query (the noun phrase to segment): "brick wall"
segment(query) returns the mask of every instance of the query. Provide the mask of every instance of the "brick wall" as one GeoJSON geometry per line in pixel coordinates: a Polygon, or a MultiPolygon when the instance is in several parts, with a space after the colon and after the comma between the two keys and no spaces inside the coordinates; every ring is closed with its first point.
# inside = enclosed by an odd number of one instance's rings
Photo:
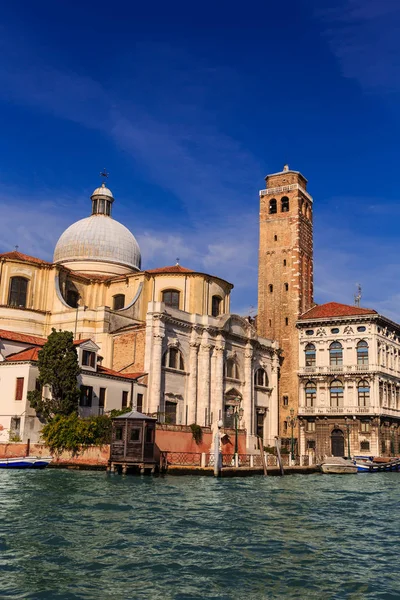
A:
{"type": "Polygon", "coordinates": [[[145,344],[145,324],[144,326],[131,331],[114,336],[113,353],[113,359],[112,368],[117,371],[124,373],[131,372],[144,372],[145,344]]]}

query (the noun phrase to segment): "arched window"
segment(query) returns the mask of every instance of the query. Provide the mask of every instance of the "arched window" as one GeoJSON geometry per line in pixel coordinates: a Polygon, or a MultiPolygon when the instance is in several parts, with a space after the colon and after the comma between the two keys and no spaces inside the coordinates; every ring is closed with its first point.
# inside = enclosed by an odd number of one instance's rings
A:
{"type": "Polygon", "coordinates": [[[330,403],[331,407],[343,407],[343,400],[344,396],[343,385],[340,380],[333,380],[330,386],[330,403]]]}
{"type": "Polygon", "coordinates": [[[173,369],[184,371],[184,363],[182,354],[178,348],[171,347],[163,354],[162,366],[167,367],[173,369]]]}
{"type": "Polygon", "coordinates": [[[13,277],[10,279],[9,296],[8,305],[14,307],[21,307],[25,308],[27,301],[27,296],[28,282],[29,280],[23,277],[13,277]]]}
{"type": "Polygon", "coordinates": [[[281,198],[281,212],[288,212],[289,210],[289,198],[285,196],[281,198]]]}
{"type": "Polygon", "coordinates": [[[69,306],[73,308],[78,308],[79,294],[76,290],[75,290],[69,289],[71,290],[67,290],[67,296],[66,301],[69,306]]]}
{"type": "Polygon", "coordinates": [[[170,289],[168,290],[163,291],[162,296],[162,302],[163,302],[168,306],[179,309],[180,294],[181,293],[177,290],[170,289]]]}
{"type": "Polygon", "coordinates": [[[269,287],[269,292],[272,293],[273,291],[273,285],[271,284],[269,284],[268,289],[269,287]]]}
{"type": "Polygon", "coordinates": [[[316,396],[316,383],[313,381],[308,381],[305,388],[306,404],[307,407],[313,407],[315,406],[316,396]]]}
{"type": "Polygon", "coordinates": [[[365,407],[369,406],[370,398],[370,389],[368,381],[364,380],[360,380],[358,384],[358,405],[361,407],[365,407]]]}
{"type": "Polygon", "coordinates": [[[368,355],[368,344],[365,340],[361,340],[357,345],[357,364],[360,365],[368,365],[369,358],[368,355]]]}
{"type": "Polygon", "coordinates": [[[290,290],[289,289],[289,284],[288,283],[284,283],[285,292],[286,291],[290,290]]]}
{"type": "Polygon", "coordinates": [[[255,371],[254,376],[254,385],[257,386],[264,387],[268,387],[268,377],[266,371],[262,368],[260,368],[255,371]]]}
{"type": "Polygon", "coordinates": [[[305,366],[308,367],[314,367],[316,364],[316,350],[315,345],[310,343],[306,345],[305,352],[305,366]]]}
{"type": "Polygon", "coordinates": [[[277,203],[276,199],[271,199],[269,203],[269,212],[270,214],[274,214],[277,213],[277,203]]]}
{"type": "Polygon", "coordinates": [[[240,379],[239,374],[239,370],[236,362],[235,359],[231,358],[226,361],[225,366],[225,376],[228,378],[239,380],[240,379]]]}
{"type": "Polygon", "coordinates": [[[330,358],[330,365],[334,366],[337,365],[343,365],[343,350],[342,345],[338,342],[333,342],[330,346],[329,350],[330,358]]]}
{"type": "Polygon", "coordinates": [[[215,295],[213,296],[212,297],[212,316],[216,317],[220,315],[221,311],[222,300],[219,296],[215,295]]]}
{"type": "Polygon", "coordinates": [[[113,296],[113,310],[120,310],[124,308],[125,304],[125,295],[123,294],[117,294],[113,296]]]}

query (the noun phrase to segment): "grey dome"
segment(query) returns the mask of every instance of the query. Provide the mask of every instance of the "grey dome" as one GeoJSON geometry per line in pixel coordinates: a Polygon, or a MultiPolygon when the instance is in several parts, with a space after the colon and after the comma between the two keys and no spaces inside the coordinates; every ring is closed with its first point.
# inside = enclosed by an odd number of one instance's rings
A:
{"type": "Polygon", "coordinates": [[[127,266],[133,270],[141,270],[141,256],[138,244],[132,233],[123,225],[109,216],[101,214],[97,214],[80,220],[68,227],[58,240],[54,254],[54,263],[69,263],[74,261],[103,262],[127,266]]]}

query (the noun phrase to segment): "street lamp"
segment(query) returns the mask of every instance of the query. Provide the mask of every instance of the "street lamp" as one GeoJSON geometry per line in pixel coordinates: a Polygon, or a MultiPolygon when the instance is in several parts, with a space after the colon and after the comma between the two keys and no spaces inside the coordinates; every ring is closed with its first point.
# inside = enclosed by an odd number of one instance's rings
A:
{"type": "Polygon", "coordinates": [[[292,407],[290,410],[290,415],[287,419],[287,423],[291,428],[291,460],[293,461],[295,460],[294,449],[294,427],[295,427],[297,423],[297,419],[294,415],[294,410],[292,407]]]}
{"type": "MultiPolygon", "coordinates": [[[[350,435],[351,421],[349,421],[347,416],[345,416],[345,423],[347,434],[347,438],[348,454],[347,458],[350,459],[351,459],[350,443],[350,435]]],[[[353,420],[357,419],[355,418],[357,417],[353,416],[353,420]]]]}
{"type": "Polygon", "coordinates": [[[242,420],[244,412],[243,408],[240,405],[241,401],[240,397],[235,399],[235,404],[230,406],[227,411],[227,416],[232,416],[234,420],[235,434],[235,448],[234,452],[235,456],[235,466],[238,467],[238,423],[242,420]]]}

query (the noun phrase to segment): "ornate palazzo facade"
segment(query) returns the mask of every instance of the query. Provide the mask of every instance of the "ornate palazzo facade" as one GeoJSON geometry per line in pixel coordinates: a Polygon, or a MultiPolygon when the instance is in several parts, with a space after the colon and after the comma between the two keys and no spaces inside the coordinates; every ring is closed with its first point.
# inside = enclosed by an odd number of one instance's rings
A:
{"type": "Polygon", "coordinates": [[[394,455],[400,453],[400,326],[378,314],[374,310],[332,303],[314,307],[303,315],[297,324],[299,332],[299,387],[300,453],[313,455],[318,459],[332,455],[353,455],[394,455]]]}

